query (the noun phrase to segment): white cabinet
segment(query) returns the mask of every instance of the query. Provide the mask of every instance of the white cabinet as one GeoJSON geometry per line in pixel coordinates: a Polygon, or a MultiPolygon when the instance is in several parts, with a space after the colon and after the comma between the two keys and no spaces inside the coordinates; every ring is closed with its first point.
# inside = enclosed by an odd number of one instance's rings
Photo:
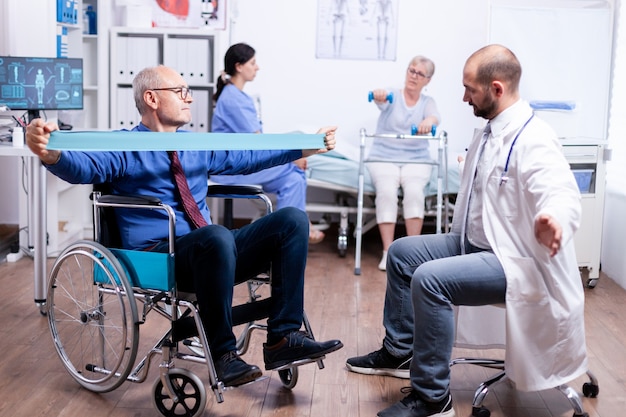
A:
{"type": "Polygon", "coordinates": [[[200,29],[162,28],[140,29],[121,27],[111,29],[111,45],[110,68],[111,79],[110,98],[111,107],[110,124],[113,129],[131,129],[139,123],[140,119],[134,100],[132,90],[132,81],[136,74],[144,68],[162,64],[177,69],[193,91],[192,120],[184,129],[200,132],[209,132],[212,113],[212,100],[214,89],[214,77],[215,33],[200,29]]]}
{"type": "Polygon", "coordinates": [[[605,190],[606,162],[608,153],[605,142],[598,141],[562,140],[565,155],[576,177],[581,191],[582,217],[580,226],[575,236],[575,243],[578,265],[582,269],[586,269],[588,273],[587,286],[594,287],[599,277],[605,190]]]}

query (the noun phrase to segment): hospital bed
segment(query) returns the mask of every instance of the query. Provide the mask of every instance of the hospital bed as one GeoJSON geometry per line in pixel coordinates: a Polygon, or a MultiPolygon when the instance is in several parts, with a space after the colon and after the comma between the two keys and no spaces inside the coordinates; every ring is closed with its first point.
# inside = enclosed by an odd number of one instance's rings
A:
{"type": "MultiPolygon", "coordinates": [[[[307,185],[310,190],[306,208],[308,213],[322,214],[322,220],[339,215],[339,223],[337,247],[340,256],[346,256],[348,245],[348,234],[351,221],[354,221],[354,235],[356,239],[355,256],[355,275],[360,275],[362,235],[376,226],[375,211],[375,191],[366,164],[366,151],[367,139],[378,135],[368,135],[363,128],[360,135],[360,154],[358,162],[336,151],[326,153],[309,157],[307,163],[307,185]],[[314,201],[311,197],[317,190],[323,190],[332,196],[331,201],[314,201]]],[[[392,135],[396,137],[411,139],[427,139],[436,144],[436,160],[421,162],[433,165],[431,178],[425,189],[426,202],[425,213],[425,220],[434,218],[436,234],[448,230],[454,206],[454,198],[458,190],[459,176],[457,163],[449,164],[447,152],[447,133],[440,129],[433,135],[392,135]]]]}

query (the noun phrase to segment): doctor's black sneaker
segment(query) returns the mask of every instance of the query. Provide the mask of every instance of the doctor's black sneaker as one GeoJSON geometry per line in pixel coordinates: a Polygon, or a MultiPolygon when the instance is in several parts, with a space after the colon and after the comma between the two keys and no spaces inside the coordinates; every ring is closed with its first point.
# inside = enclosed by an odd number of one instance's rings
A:
{"type": "Polygon", "coordinates": [[[379,350],[368,354],[368,355],[350,358],[346,362],[347,369],[353,372],[363,374],[370,375],[389,376],[406,379],[410,379],[410,373],[409,369],[412,356],[401,358],[397,358],[390,354],[384,346],[379,350]]]}
{"type": "MultiPolygon", "coordinates": [[[[455,417],[456,415],[452,405],[452,399],[450,393],[442,400],[438,402],[428,402],[421,399],[416,392],[409,388],[410,392],[405,398],[388,408],[379,412],[376,416],[381,417],[455,417]]],[[[406,390],[402,389],[403,393],[406,390]]]]}

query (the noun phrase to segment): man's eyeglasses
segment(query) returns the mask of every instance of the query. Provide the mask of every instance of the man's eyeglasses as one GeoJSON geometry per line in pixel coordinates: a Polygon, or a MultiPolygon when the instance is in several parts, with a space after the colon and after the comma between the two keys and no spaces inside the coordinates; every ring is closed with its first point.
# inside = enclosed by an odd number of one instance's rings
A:
{"type": "Polygon", "coordinates": [[[408,68],[407,71],[408,74],[419,78],[431,78],[422,72],[415,70],[412,68],[408,68]]]}
{"type": "Polygon", "coordinates": [[[154,88],[150,90],[159,91],[170,91],[180,95],[179,96],[182,100],[186,100],[188,96],[191,97],[193,96],[192,90],[190,88],[186,87],[171,87],[167,88],[154,88]]]}

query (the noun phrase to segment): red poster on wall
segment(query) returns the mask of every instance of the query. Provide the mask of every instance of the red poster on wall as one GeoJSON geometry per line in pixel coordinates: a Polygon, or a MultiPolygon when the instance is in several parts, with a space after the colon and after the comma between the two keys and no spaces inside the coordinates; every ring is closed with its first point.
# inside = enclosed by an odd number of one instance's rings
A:
{"type": "Polygon", "coordinates": [[[203,27],[223,30],[226,26],[226,0],[154,0],[152,8],[152,25],[155,27],[175,27],[198,28],[203,27]]]}

